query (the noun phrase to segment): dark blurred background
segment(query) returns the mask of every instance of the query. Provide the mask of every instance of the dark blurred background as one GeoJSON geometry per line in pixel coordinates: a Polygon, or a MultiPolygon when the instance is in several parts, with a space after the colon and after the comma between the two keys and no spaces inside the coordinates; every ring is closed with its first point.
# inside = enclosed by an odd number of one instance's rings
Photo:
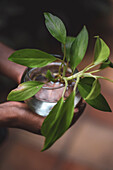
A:
{"type": "MultiPolygon", "coordinates": [[[[9,135],[5,143],[0,148],[0,170],[71,170],[113,170],[113,113],[106,113],[93,109],[87,105],[85,111],[76,124],[65,133],[62,138],[57,141],[51,149],[43,153],[40,152],[44,141],[43,137],[18,129],[9,129],[9,135]]],[[[76,36],[85,24],[89,33],[89,46],[87,56],[84,60],[83,64],[79,66],[81,68],[88,63],[89,63],[92,58],[94,44],[94,40],[93,36],[98,35],[109,45],[111,52],[110,58],[113,62],[113,52],[112,48],[113,44],[113,0],[77,0],[73,1],[65,0],[43,1],[45,0],[37,1],[32,0],[27,1],[23,0],[0,0],[0,41],[12,48],[16,49],[27,48],[36,48],[51,53],[61,54],[60,45],[49,33],[46,28],[44,22],[43,12],[49,12],[61,18],[65,25],[66,26],[68,35],[76,36]]],[[[7,93],[16,85],[13,81],[3,76],[0,76],[0,102],[6,101],[7,93]]],[[[105,81],[102,85],[102,91],[113,111],[112,95],[113,97],[113,85],[105,81]]],[[[109,69],[102,73],[106,77],[113,78],[113,70],[109,69]]]]}
{"type": "Polygon", "coordinates": [[[57,46],[58,47],[59,47],[59,43],[52,37],[51,37],[46,28],[44,22],[43,12],[49,12],[61,18],[64,23],[65,24],[67,29],[68,35],[76,36],[78,32],[82,29],[83,25],[86,25],[88,30],[91,35],[103,35],[106,27],[105,22],[103,19],[106,20],[111,14],[112,10],[111,1],[109,0],[83,0],[67,1],[61,0],[63,1],[43,1],[45,0],[38,1],[34,0],[30,1],[20,0],[0,0],[0,41],[2,41],[12,47],[16,49],[23,48],[41,48],[47,51],[53,52],[57,46]]]}

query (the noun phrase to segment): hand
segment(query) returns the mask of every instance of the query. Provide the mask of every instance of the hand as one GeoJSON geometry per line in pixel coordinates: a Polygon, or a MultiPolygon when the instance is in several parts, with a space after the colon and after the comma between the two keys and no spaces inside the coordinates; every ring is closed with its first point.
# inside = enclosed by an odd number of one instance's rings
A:
{"type": "Polygon", "coordinates": [[[40,130],[43,122],[44,120],[44,118],[31,111],[25,103],[18,102],[14,102],[10,101],[12,102],[7,102],[0,104],[0,127],[5,127],[18,128],[22,129],[38,134],[40,134],[40,130]]]}
{"type": "MultiPolygon", "coordinates": [[[[12,127],[24,129],[34,133],[40,134],[41,125],[42,125],[44,118],[31,111],[26,104],[19,102],[6,102],[1,104],[0,105],[0,127],[12,127]]],[[[21,78],[23,73],[26,68],[26,67],[12,62],[8,60],[8,58],[14,51],[14,50],[1,43],[0,44],[0,73],[4,74],[5,76],[9,77],[15,81],[18,85],[21,81],[21,78]]]]}
{"type": "Polygon", "coordinates": [[[21,78],[23,73],[26,68],[26,67],[12,62],[8,60],[8,58],[14,51],[14,50],[1,43],[0,44],[0,73],[1,73],[6,76],[12,79],[17,83],[19,84],[21,80],[21,78]]]}
{"type": "MultiPolygon", "coordinates": [[[[43,122],[45,118],[40,116],[35,113],[31,111],[25,103],[17,102],[6,102],[1,104],[0,105],[0,127],[4,127],[17,128],[23,129],[33,133],[40,134],[41,134],[41,127],[43,122]]],[[[75,123],[83,112],[87,104],[80,102],[78,106],[76,107],[74,111],[74,115],[71,126],[75,123]]]]}
{"type": "MultiPolygon", "coordinates": [[[[37,134],[41,134],[40,130],[43,122],[44,120],[44,118],[31,111],[25,103],[17,102],[7,102],[0,104],[0,126],[3,127],[7,127],[18,128],[26,130],[37,134]]],[[[24,66],[19,65],[10,61],[8,61],[8,57],[15,51],[6,46],[1,43],[0,44],[0,72],[5,75],[9,77],[14,80],[16,81],[14,82],[20,83],[21,79],[21,77],[26,67],[24,66]]],[[[85,108],[85,103],[84,105],[81,101],[77,107],[76,109],[75,107],[74,113],[74,117],[72,123],[73,125],[79,117],[83,112],[85,108]]]]}

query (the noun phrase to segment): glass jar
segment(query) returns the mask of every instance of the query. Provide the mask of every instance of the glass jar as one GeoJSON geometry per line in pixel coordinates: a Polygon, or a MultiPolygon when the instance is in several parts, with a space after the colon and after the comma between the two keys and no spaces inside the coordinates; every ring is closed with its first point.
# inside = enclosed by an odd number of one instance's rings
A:
{"type": "MultiPolygon", "coordinates": [[[[26,104],[35,112],[39,115],[44,117],[47,116],[53,107],[61,97],[64,89],[64,85],[63,83],[55,82],[48,82],[41,88],[39,92],[32,97],[26,100],[25,101],[26,104]]],[[[58,73],[58,69],[61,64],[60,62],[54,62],[52,63],[51,63],[46,66],[39,68],[27,68],[24,73],[22,77],[22,82],[30,81],[34,80],[36,81],[47,82],[46,74],[49,69],[54,75],[58,73]]],[[[69,85],[68,86],[64,95],[65,100],[71,93],[73,89],[74,84],[73,83],[69,85]]],[[[74,104],[75,108],[81,99],[81,97],[78,91],[77,89],[74,104]]],[[[70,75],[71,72],[71,70],[69,67],[67,71],[70,75]]]]}

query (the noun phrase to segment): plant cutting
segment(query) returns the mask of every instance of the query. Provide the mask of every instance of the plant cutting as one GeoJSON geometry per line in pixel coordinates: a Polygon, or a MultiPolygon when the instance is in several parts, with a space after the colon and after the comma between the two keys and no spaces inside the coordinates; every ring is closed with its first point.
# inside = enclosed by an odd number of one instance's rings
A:
{"type": "MultiPolygon", "coordinates": [[[[52,146],[56,140],[60,138],[67,130],[70,126],[73,118],[76,99],[75,97],[78,91],[83,99],[90,105],[96,109],[107,112],[111,112],[110,107],[105,98],[101,93],[101,87],[99,79],[107,80],[113,83],[113,80],[95,74],[109,67],[113,68],[113,63],[109,60],[110,50],[106,43],[98,36],[95,37],[96,40],[94,50],[94,55],[92,61],[89,65],[86,65],[84,69],[78,71],[77,68],[83,59],[86,53],[88,45],[88,32],[85,25],[76,37],[67,36],[67,32],[64,24],[61,19],[54,15],[50,13],[45,12],[44,15],[45,20],[45,24],[48,30],[53,37],[61,43],[61,49],[64,57],[60,58],[37,49],[22,49],[18,50],[12,54],[9,58],[9,60],[22,65],[27,66],[29,70],[33,70],[33,72],[35,79],[28,78],[26,82],[21,83],[18,87],[10,92],[7,99],[13,101],[24,101],[28,100],[32,97],[37,95],[39,98],[40,94],[48,98],[49,93],[43,94],[44,89],[51,88],[51,93],[54,87],[60,92],[60,96],[52,108],[51,108],[49,113],[46,117],[42,125],[41,130],[42,135],[45,136],[45,142],[42,151],[46,150],[52,146]],[[54,71],[54,65],[52,68],[50,67],[52,63],[57,63],[57,71],[54,71]],[[35,74],[35,68],[41,74],[35,74]],[[71,91],[69,89],[71,85],[71,91]],[[68,94],[66,93],[68,90],[68,94]]],[[[32,77],[32,73],[30,72],[30,76],[32,77]]],[[[52,95],[50,98],[52,99],[52,95]]]]}

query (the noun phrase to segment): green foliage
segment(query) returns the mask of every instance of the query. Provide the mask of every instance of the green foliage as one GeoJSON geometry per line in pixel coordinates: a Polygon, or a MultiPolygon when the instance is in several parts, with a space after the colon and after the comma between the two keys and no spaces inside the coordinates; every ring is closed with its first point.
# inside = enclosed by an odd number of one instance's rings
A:
{"type": "Polygon", "coordinates": [[[110,54],[110,52],[109,48],[106,44],[101,38],[97,37],[97,39],[95,45],[94,60],[94,64],[99,64],[107,60],[110,54]]]}
{"type": "MultiPolygon", "coordinates": [[[[95,79],[93,78],[88,78],[84,77],[86,78],[81,79],[78,85],[78,87],[80,94],[84,99],[84,101],[85,99],[87,103],[96,109],[103,111],[111,112],[111,110],[107,102],[103,96],[104,95],[100,94],[100,90],[99,91],[97,94],[99,95],[95,95],[95,99],[93,95],[93,99],[89,100],[87,100],[87,96],[90,94],[91,94],[93,84],[94,86],[95,79]]],[[[100,87],[98,88],[100,89],[100,87]]],[[[98,92],[98,89],[97,90],[98,92]]]]}
{"type": "MultiPolygon", "coordinates": [[[[21,84],[14,90],[11,91],[8,96],[8,100],[18,101],[22,101],[27,99],[31,97],[37,93],[41,89],[43,85],[49,81],[58,82],[64,83],[64,90],[60,99],[57,103],[52,109],[49,114],[45,119],[42,126],[41,131],[42,135],[45,136],[45,143],[42,151],[46,150],[52,146],[56,140],[60,138],[70,126],[73,117],[74,111],[74,104],[75,94],[77,87],[79,91],[82,98],[90,105],[96,109],[107,112],[111,112],[111,109],[103,95],[101,93],[101,86],[99,82],[99,78],[113,82],[113,80],[94,74],[108,67],[113,68],[113,63],[109,60],[110,50],[109,48],[103,40],[97,36],[94,51],[94,61],[83,69],[78,72],[74,72],[77,67],[83,59],[86,53],[88,45],[88,32],[85,26],[83,28],[80,32],[76,37],[71,37],[66,35],[66,29],[62,21],[57,17],[51,14],[46,12],[45,14],[44,12],[45,24],[51,35],[61,43],[61,48],[64,54],[63,59],[57,58],[61,63],[59,67],[58,73],[55,72],[55,74],[48,70],[45,76],[47,78],[47,82],[28,81],[21,84]],[[75,82],[74,88],[73,88],[72,92],[69,97],[68,96],[64,102],[64,95],[67,88],[70,82],[75,82]],[[67,76],[67,70],[69,67],[71,71],[67,76]],[[96,67],[99,66],[99,69],[96,67]]],[[[18,50],[12,54],[9,58],[9,60],[22,65],[33,68],[34,67],[42,67],[57,60],[54,56],[39,50],[35,49],[21,49],[23,50],[18,50]]]]}
{"type": "Polygon", "coordinates": [[[53,76],[52,75],[51,71],[49,69],[46,74],[46,79],[47,77],[48,81],[51,81],[55,82],[55,80],[53,76]]]}
{"type": "Polygon", "coordinates": [[[54,142],[54,137],[56,130],[57,126],[56,128],[57,124],[57,120],[59,121],[58,119],[60,116],[61,109],[64,101],[63,97],[62,97],[53,108],[50,112],[49,114],[44,121],[42,127],[41,126],[41,131],[42,135],[46,137],[45,144],[43,150],[43,151],[51,146],[54,142]]]}
{"type": "Polygon", "coordinates": [[[44,84],[44,83],[36,81],[29,81],[25,82],[21,84],[15,89],[10,92],[7,98],[8,100],[15,101],[22,101],[27,99],[31,97],[37,93],[41,88],[44,84]]]}
{"type": "Polygon", "coordinates": [[[93,83],[92,82],[92,86],[90,92],[85,99],[86,100],[91,100],[96,98],[100,93],[101,87],[98,79],[95,79],[93,83]]]}
{"type": "Polygon", "coordinates": [[[66,100],[64,103],[63,96],[54,107],[45,120],[42,126],[41,130],[42,134],[46,137],[44,147],[42,150],[43,151],[47,149],[58,139],[62,136],[69,127],[71,123],[73,117],[74,111],[74,103],[75,94],[74,90],[66,100]]]}
{"type": "Polygon", "coordinates": [[[101,111],[108,112],[112,112],[110,107],[105,98],[102,94],[99,94],[95,99],[91,100],[86,100],[87,103],[96,109],[100,110],[101,111]]]}
{"type": "Polygon", "coordinates": [[[76,70],[75,69],[82,60],[86,52],[88,44],[88,33],[86,27],[84,26],[83,28],[76,38],[72,44],[70,51],[71,49],[70,62],[70,63],[72,70],[76,70]]]}
{"type": "MultiPolygon", "coordinates": [[[[75,37],[73,37],[67,36],[66,39],[66,45],[65,43],[66,51],[66,59],[69,63],[70,60],[71,52],[71,46],[72,44],[75,39],[75,37]]],[[[61,44],[62,51],[64,54],[64,46],[65,45],[61,44]]]]}
{"type": "Polygon", "coordinates": [[[110,61],[109,67],[113,68],[113,63],[111,62],[110,61]]]}
{"type": "Polygon", "coordinates": [[[31,68],[36,67],[42,67],[47,65],[52,62],[56,60],[56,58],[54,56],[42,51],[35,49],[21,49],[23,50],[18,50],[12,54],[9,58],[9,60],[15,62],[15,63],[23,65],[31,68]]]}
{"type": "Polygon", "coordinates": [[[52,36],[62,43],[65,44],[66,40],[66,30],[64,25],[62,21],[57,17],[49,13],[45,12],[44,15],[45,19],[45,23],[48,30],[52,36]]]}
{"type": "Polygon", "coordinates": [[[108,67],[109,67],[113,68],[113,63],[108,59],[100,65],[100,69],[104,69],[108,67]]]}

